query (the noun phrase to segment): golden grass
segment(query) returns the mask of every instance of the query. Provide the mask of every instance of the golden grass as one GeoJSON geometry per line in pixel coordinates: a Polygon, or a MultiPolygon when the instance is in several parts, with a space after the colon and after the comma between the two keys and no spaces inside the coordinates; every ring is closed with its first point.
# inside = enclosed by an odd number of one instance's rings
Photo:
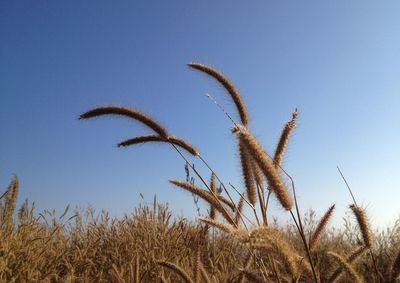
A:
{"type": "MultiPolygon", "coordinates": [[[[0,231],[0,282],[182,282],[181,276],[173,271],[160,265],[161,260],[178,266],[194,281],[195,264],[200,257],[200,282],[240,282],[252,282],[250,278],[256,278],[262,282],[266,282],[260,269],[260,260],[264,261],[269,282],[277,282],[274,273],[266,255],[271,255],[281,282],[290,282],[296,275],[300,282],[312,282],[312,275],[301,246],[301,241],[291,225],[287,228],[260,227],[248,232],[243,229],[235,230],[232,225],[210,219],[200,219],[216,229],[213,233],[204,234],[204,226],[197,222],[193,222],[173,216],[165,205],[155,203],[150,206],[138,206],[132,214],[117,219],[111,217],[105,212],[96,213],[92,210],[82,211],[69,211],[61,217],[49,211],[37,213],[31,205],[23,205],[26,212],[17,217],[17,209],[13,213],[14,218],[12,234],[2,227],[0,231]]],[[[353,282],[349,273],[328,252],[333,251],[337,254],[348,255],[345,261],[367,282],[375,282],[369,257],[361,257],[366,251],[365,247],[357,248],[356,238],[349,237],[355,232],[350,226],[347,230],[339,231],[327,230],[313,254],[318,260],[317,269],[322,282],[353,282]],[[335,273],[334,280],[329,280],[335,273]]],[[[384,235],[376,235],[379,243],[375,249],[377,256],[378,268],[388,283],[398,274],[396,256],[400,246],[400,225],[394,227],[384,235]]],[[[307,223],[314,228],[319,224],[310,219],[307,223]]],[[[6,205],[3,197],[2,208],[6,205]]]]}
{"type": "Polygon", "coordinates": [[[294,179],[283,167],[282,161],[297,121],[297,109],[293,112],[291,120],[285,124],[272,158],[263,148],[248,128],[249,118],[245,103],[234,85],[217,69],[198,63],[189,63],[190,67],[203,72],[217,80],[229,93],[240,116],[240,125],[233,121],[233,132],[237,137],[240,163],[242,167],[244,188],[240,189],[229,183],[233,191],[228,189],[215,171],[199,151],[186,140],[172,135],[152,117],[135,109],[122,106],[107,106],[95,108],[81,115],[79,119],[86,119],[107,115],[124,116],[140,122],[149,128],[155,133],[128,139],[118,144],[122,147],[153,142],[169,143],[184,162],[187,175],[187,181],[170,180],[172,184],[205,201],[209,210],[195,221],[173,217],[167,206],[158,203],[155,197],[152,207],[140,205],[131,215],[126,214],[121,219],[110,217],[106,211],[97,214],[93,210],[69,212],[69,206],[58,216],[50,211],[36,212],[34,206],[25,201],[18,211],[16,207],[19,188],[17,176],[13,177],[10,185],[0,198],[0,282],[193,282],[280,282],[396,282],[400,274],[400,219],[390,230],[379,232],[373,231],[369,224],[365,210],[359,207],[341,171],[354,203],[349,206],[356,219],[358,230],[349,224],[351,220],[346,220],[344,230],[328,228],[327,224],[333,213],[335,205],[331,206],[317,223],[312,215],[302,216],[297,200],[294,179]],[[290,216],[291,221],[286,227],[268,223],[275,217],[267,210],[271,194],[276,196],[278,202],[290,216]],[[200,165],[210,170],[211,178],[208,182],[187,158],[185,152],[190,154],[200,165]],[[190,170],[202,185],[194,185],[189,179],[190,170]]]}
{"type": "Polygon", "coordinates": [[[192,145],[188,142],[180,138],[173,137],[169,136],[165,137],[166,138],[156,135],[147,135],[145,136],[141,136],[129,139],[123,141],[118,144],[118,147],[125,147],[138,144],[150,142],[157,142],[170,143],[175,145],[183,149],[191,154],[195,156],[199,155],[199,151],[192,145]]]}

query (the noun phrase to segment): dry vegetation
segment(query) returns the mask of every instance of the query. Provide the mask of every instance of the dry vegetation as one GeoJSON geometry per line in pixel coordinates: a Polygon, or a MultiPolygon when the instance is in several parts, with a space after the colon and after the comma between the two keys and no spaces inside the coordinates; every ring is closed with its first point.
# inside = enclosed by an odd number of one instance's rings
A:
{"type": "Polygon", "coordinates": [[[293,112],[292,118],[284,126],[275,153],[267,153],[248,129],[249,115],[238,91],[226,77],[215,69],[201,64],[190,62],[189,66],[214,78],[226,89],[236,106],[241,122],[236,122],[226,113],[232,122],[232,133],[236,139],[243,173],[244,192],[232,186],[226,186],[196,148],[184,139],[172,135],[154,119],[146,114],[130,108],[118,106],[99,107],[80,115],[81,120],[106,115],[121,115],[142,123],[152,130],[153,134],[132,138],[121,142],[118,146],[128,146],[141,143],[158,142],[169,144],[185,162],[187,171],[201,181],[201,186],[194,185],[190,180],[169,180],[174,185],[205,201],[209,207],[207,216],[200,217],[197,222],[173,217],[166,206],[158,203],[155,198],[152,206],[142,205],[136,208],[133,214],[118,218],[111,218],[107,212],[95,213],[92,209],[82,212],[68,212],[68,207],[59,217],[52,211],[35,212],[34,205],[26,201],[17,212],[18,180],[15,175],[10,185],[0,199],[0,282],[229,282],[396,282],[400,274],[400,221],[386,231],[376,232],[370,226],[365,210],[358,205],[354,196],[348,210],[355,216],[352,220],[346,219],[343,229],[326,228],[335,208],[334,204],[317,220],[313,211],[302,217],[298,206],[293,178],[282,168],[282,159],[292,132],[296,126],[297,110],[293,112]],[[269,201],[277,201],[291,218],[291,223],[284,227],[270,222],[273,218],[268,209],[269,201]],[[188,155],[192,155],[197,162],[210,170],[210,177],[200,175],[193,164],[189,162],[188,155]]]}

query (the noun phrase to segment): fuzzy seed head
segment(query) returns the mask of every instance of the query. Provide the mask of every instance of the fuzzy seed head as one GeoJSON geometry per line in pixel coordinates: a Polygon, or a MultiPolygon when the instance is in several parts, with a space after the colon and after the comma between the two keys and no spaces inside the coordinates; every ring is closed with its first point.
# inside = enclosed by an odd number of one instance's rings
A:
{"type": "Polygon", "coordinates": [[[277,146],[274,156],[274,165],[277,167],[281,166],[284,153],[286,149],[291,135],[293,131],[296,126],[297,115],[298,115],[297,109],[295,109],[295,110],[292,114],[292,119],[288,122],[285,125],[282,131],[282,133],[277,146]]]}
{"type": "Polygon", "coordinates": [[[118,144],[118,147],[124,147],[132,145],[150,142],[159,142],[170,143],[175,145],[183,149],[191,154],[195,156],[199,156],[199,151],[192,145],[186,141],[180,138],[169,136],[166,138],[156,135],[148,135],[146,136],[141,136],[129,139],[123,141],[118,144]]]}
{"type": "Polygon", "coordinates": [[[358,224],[366,247],[371,248],[372,246],[372,235],[368,221],[368,219],[364,210],[364,209],[361,208],[353,204],[349,206],[351,207],[350,208],[353,212],[356,218],[358,224]]]}
{"type": "Polygon", "coordinates": [[[240,138],[239,140],[239,151],[242,170],[243,177],[246,189],[247,197],[249,202],[254,206],[255,206],[257,199],[254,180],[252,172],[252,158],[249,153],[244,142],[240,138]]]}
{"type": "Polygon", "coordinates": [[[339,255],[333,252],[329,252],[327,253],[335,259],[335,260],[347,273],[352,280],[352,282],[358,283],[362,283],[363,281],[357,273],[349,263],[339,255]]]}
{"type": "Polygon", "coordinates": [[[290,195],[279,174],[273,163],[264,150],[254,137],[245,127],[241,126],[235,126],[236,134],[243,143],[252,157],[259,167],[265,176],[270,186],[276,194],[277,198],[280,203],[286,210],[290,210],[293,206],[293,202],[290,195]]]}
{"type": "Polygon", "coordinates": [[[249,116],[245,105],[242,99],[240,94],[234,85],[230,81],[227,77],[222,74],[221,72],[214,68],[200,63],[191,62],[187,65],[194,69],[198,70],[207,74],[215,79],[227,90],[235,104],[240,116],[241,122],[243,125],[247,126],[249,121],[249,116]]]}
{"type": "Polygon", "coordinates": [[[314,250],[317,245],[328,222],[331,217],[335,207],[335,205],[332,205],[326,212],[319,222],[314,232],[311,237],[309,245],[309,248],[311,251],[314,250]]]}
{"type": "Polygon", "coordinates": [[[154,119],[148,115],[137,110],[123,106],[115,106],[106,106],[98,107],[94,109],[88,111],[80,115],[79,119],[87,119],[105,115],[118,115],[127,117],[138,121],[144,124],[153,130],[162,137],[167,138],[168,134],[167,130],[163,127],[154,119]]]}

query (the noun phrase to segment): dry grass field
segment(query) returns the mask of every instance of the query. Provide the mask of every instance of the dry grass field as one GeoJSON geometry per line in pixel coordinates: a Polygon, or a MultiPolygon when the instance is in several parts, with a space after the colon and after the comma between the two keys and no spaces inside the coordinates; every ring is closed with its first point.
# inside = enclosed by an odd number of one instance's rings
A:
{"type": "Polygon", "coordinates": [[[154,134],[122,141],[118,146],[131,146],[136,144],[160,142],[169,144],[185,162],[187,171],[198,179],[201,185],[195,186],[188,180],[169,180],[179,189],[189,192],[207,203],[209,213],[194,222],[172,216],[166,205],[159,204],[155,198],[152,206],[143,205],[136,208],[134,213],[120,218],[110,217],[106,211],[98,214],[89,209],[83,212],[68,212],[68,207],[59,217],[52,211],[36,212],[34,206],[26,201],[20,209],[16,207],[18,192],[18,178],[14,176],[8,189],[1,195],[0,216],[0,282],[234,282],[396,282],[400,274],[400,221],[386,231],[376,231],[370,225],[365,209],[357,204],[357,196],[351,195],[353,202],[349,204],[349,210],[354,217],[345,221],[344,227],[326,228],[336,206],[329,207],[324,215],[316,217],[313,212],[303,216],[299,211],[293,179],[282,167],[282,158],[292,133],[296,126],[297,110],[293,112],[291,119],[285,124],[275,152],[267,153],[248,128],[249,115],[246,106],[236,88],[222,73],[211,67],[196,63],[189,63],[190,67],[206,74],[220,83],[231,97],[238,111],[240,121],[234,121],[229,114],[225,113],[232,120],[232,135],[236,140],[243,176],[244,190],[225,184],[196,148],[183,138],[174,136],[150,116],[135,109],[118,106],[99,107],[82,114],[80,120],[107,115],[117,115],[136,120],[149,128],[154,134]],[[291,218],[291,224],[280,226],[273,222],[268,208],[271,201],[276,201],[291,218]],[[187,158],[188,154],[193,156],[197,162],[210,170],[210,176],[202,176],[187,158]]]}

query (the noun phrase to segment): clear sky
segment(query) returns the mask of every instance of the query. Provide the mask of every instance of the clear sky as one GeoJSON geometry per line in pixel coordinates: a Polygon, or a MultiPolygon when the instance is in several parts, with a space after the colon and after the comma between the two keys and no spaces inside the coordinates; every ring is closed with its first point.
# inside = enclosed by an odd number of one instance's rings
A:
{"type": "MultiPolygon", "coordinates": [[[[233,103],[218,84],[204,75],[189,69],[185,64],[193,60],[215,66],[229,76],[241,92],[251,115],[251,129],[268,151],[273,150],[283,125],[295,107],[300,108],[299,122],[284,161],[284,166],[295,178],[302,211],[313,207],[320,216],[331,203],[337,203],[336,218],[341,219],[351,199],[336,169],[336,165],[341,166],[359,202],[365,206],[374,224],[385,225],[400,215],[400,118],[400,1],[392,1],[132,1],[20,1],[2,0],[0,6],[0,186],[5,191],[13,172],[19,176],[21,185],[21,201],[26,197],[37,202],[38,208],[53,208],[60,210],[68,204],[85,207],[88,203],[98,209],[105,208],[117,215],[128,212],[141,201],[140,191],[148,202],[156,192],[161,202],[169,202],[174,212],[190,217],[196,214],[190,194],[178,190],[166,181],[172,178],[184,178],[184,163],[168,145],[145,145],[118,150],[116,143],[126,138],[147,133],[147,129],[137,123],[118,118],[101,118],[91,121],[77,121],[79,114],[97,105],[114,104],[133,106],[152,115],[173,133],[187,139],[201,149],[202,154],[224,180],[242,186],[235,141],[230,132],[231,123],[203,94],[210,93],[233,115],[237,117],[233,103]]],[[[284,212],[274,204],[275,215],[279,217],[284,212]]],[[[195,161],[207,179],[210,175],[195,161]]]]}

